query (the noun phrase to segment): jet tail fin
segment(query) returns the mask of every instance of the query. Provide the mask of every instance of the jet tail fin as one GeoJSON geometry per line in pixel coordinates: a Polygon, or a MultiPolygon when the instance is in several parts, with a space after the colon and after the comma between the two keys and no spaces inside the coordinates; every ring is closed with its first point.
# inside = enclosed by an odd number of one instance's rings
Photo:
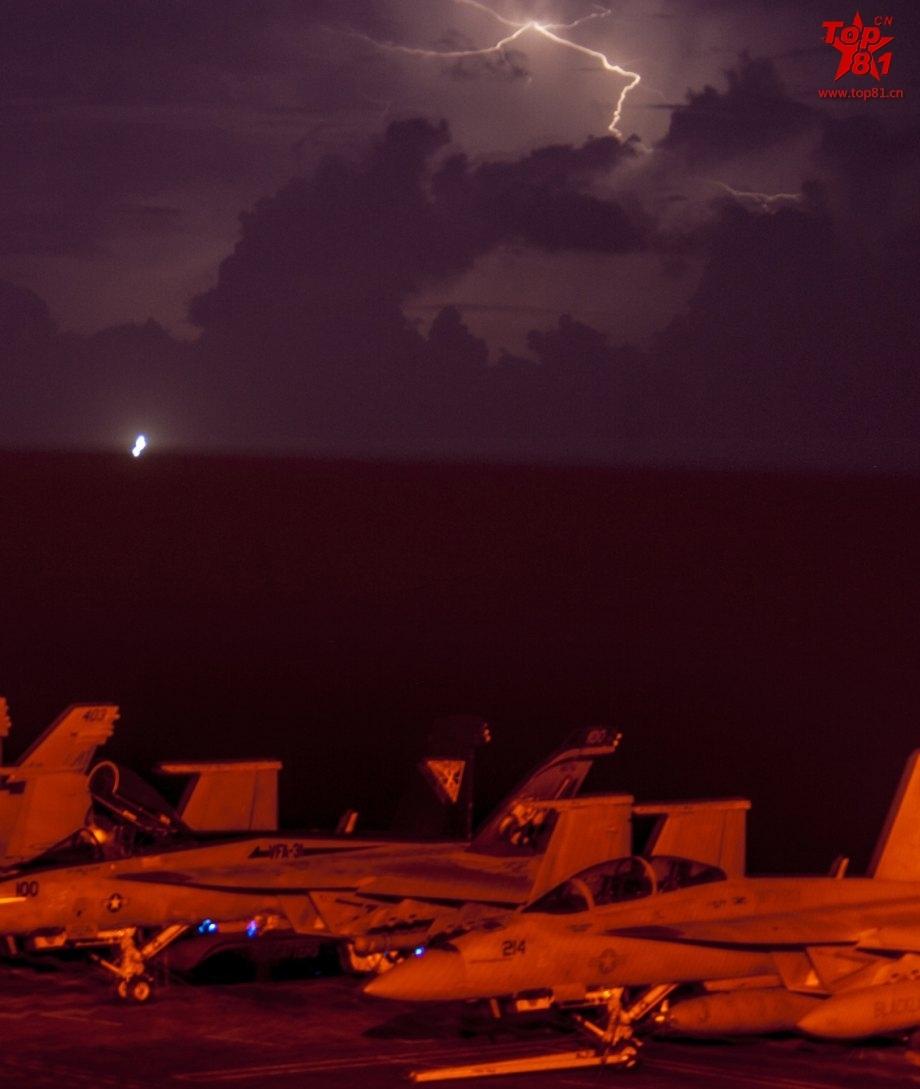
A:
{"type": "Polygon", "coordinates": [[[657,819],[643,853],[647,855],[666,855],[688,858],[720,867],[730,877],[744,876],[746,856],[746,818],[751,802],[745,799],[729,798],[697,801],[638,804],[634,809],[635,816],[649,816],[657,819]]]}
{"type": "Polygon", "coordinates": [[[66,709],[33,743],[18,761],[17,768],[23,771],[69,770],[85,774],[97,747],[105,742],[111,736],[118,717],[118,708],[114,705],[75,704],[66,709]]]}
{"type": "MultiPolygon", "coordinates": [[[[56,719],[27,750],[16,765],[0,768],[0,860],[6,865],[11,865],[37,856],[60,844],[82,828],[91,805],[87,770],[96,748],[110,737],[118,717],[118,708],[113,705],[80,704],[71,706],[56,719]]],[[[0,712],[0,733],[4,717],[0,712]]]]}
{"type": "Polygon", "coordinates": [[[471,834],[475,758],[477,749],[491,741],[491,732],[487,721],[476,715],[452,715],[435,720],[427,738],[424,755],[413,771],[412,780],[399,802],[390,832],[415,838],[432,838],[469,839],[471,834]]]}
{"type": "Polygon", "coordinates": [[[193,830],[206,832],[227,831],[275,831],[278,826],[278,800],[277,779],[282,763],[274,760],[250,760],[191,763],[162,763],[155,769],[162,774],[192,776],[178,807],[178,812],[184,824],[193,830]]]}
{"type": "Polygon", "coordinates": [[[567,739],[565,743],[532,771],[496,808],[477,832],[472,843],[472,849],[483,852],[492,850],[515,835],[514,826],[525,824],[533,804],[573,798],[577,794],[595,761],[616,752],[623,734],[608,727],[596,726],[578,730],[567,739]]]}
{"type": "Polygon", "coordinates": [[[910,755],[890,807],[869,868],[869,874],[878,879],[920,881],[920,748],[910,755]]]}
{"type": "Polygon", "coordinates": [[[528,899],[535,900],[573,874],[596,864],[630,854],[631,843],[631,816],[634,799],[629,795],[611,795],[561,800],[547,805],[554,817],[549,839],[538,866],[528,899]]]}
{"type": "Polygon", "coordinates": [[[2,764],[2,746],[4,739],[8,736],[11,726],[11,721],[8,708],[8,703],[5,697],[0,696],[0,764],[2,764]]]}

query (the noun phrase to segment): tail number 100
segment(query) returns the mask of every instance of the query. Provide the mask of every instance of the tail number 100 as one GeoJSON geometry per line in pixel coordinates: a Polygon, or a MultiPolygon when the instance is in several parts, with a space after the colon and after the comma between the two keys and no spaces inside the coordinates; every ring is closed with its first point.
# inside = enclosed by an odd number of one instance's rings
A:
{"type": "Polygon", "coordinates": [[[16,882],[15,888],[16,895],[23,898],[32,897],[36,897],[39,893],[39,882],[36,880],[23,880],[16,882]]]}

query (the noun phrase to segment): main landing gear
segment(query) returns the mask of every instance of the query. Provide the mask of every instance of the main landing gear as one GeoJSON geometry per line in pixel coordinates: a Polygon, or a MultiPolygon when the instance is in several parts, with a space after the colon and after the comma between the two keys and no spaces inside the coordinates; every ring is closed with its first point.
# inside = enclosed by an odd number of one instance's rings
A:
{"type": "Polygon", "coordinates": [[[116,994],[123,1001],[141,1004],[151,1001],[154,993],[154,980],[147,970],[148,962],[190,928],[185,924],[175,924],[163,929],[142,946],[138,944],[139,933],[137,928],[129,928],[116,932],[112,936],[117,943],[118,955],[110,961],[98,955],[93,956],[97,963],[117,977],[116,994]]]}
{"type": "Polygon", "coordinates": [[[624,987],[611,989],[597,996],[603,1015],[599,1024],[574,1011],[569,1011],[578,1028],[590,1038],[592,1046],[576,1050],[459,1066],[433,1068],[410,1072],[410,1079],[415,1082],[430,1082],[593,1067],[618,1067],[628,1070],[637,1066],[641,1041],[635,1037],[635,1025],[663,1003],[677,984],[663,984],[649,989],[627,1008],[623,1004],[624,987]]]}
{"type": "Polygon", "coordinates": [[[370,952],[366,954],[362,954],[357,951],[353,942],[341,943],[338,947],[339,962],[342,969],[346,974],[362,976],[379,975],[395,966],[402,958],[397,952],[370,952]]]}
{"type": "Polygon", "coordinates": [[[154,984],[153,977],[146,973],[133,975],[129,978],[119,980],[116,986],[116,994],[121,1000],[130,1001],[141,1004],[149,1001],[153,996],[154,984]]]}

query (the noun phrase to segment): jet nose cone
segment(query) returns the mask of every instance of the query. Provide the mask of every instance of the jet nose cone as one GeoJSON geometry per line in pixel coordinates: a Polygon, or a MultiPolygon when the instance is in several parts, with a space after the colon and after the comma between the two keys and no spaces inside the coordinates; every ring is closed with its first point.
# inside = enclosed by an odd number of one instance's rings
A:
{"type": "Polygon", "coordinates": [[[374,997],[408,1001],[438,1001],[466,997],[466,969],[463,957],[458,952],[430,949],[421,954],[412,957],[368,982],[364,988],[365,993],[374,997]]]}

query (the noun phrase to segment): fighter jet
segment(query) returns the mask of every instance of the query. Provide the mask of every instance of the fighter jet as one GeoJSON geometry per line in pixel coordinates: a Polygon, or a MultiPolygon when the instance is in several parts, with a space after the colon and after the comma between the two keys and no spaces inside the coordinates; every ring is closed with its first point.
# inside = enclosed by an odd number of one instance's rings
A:
{"type": "MultiPolygon", "coordinates": [[[[278,831],[278,775],[283,765],[278,760],[232,760],[199,762],[163,762],[154,769],[160,776],[185,777],[186,786],[175,810],[149,783],[132,771],[107,760],[95,766],[89,776],[98,839],[106,844],[106,856],[134,854],[138,847],[169,843],[188,845],[216,835],[278,831]]],[[[478,716],[454,715],[436,719],[426,741],[425,754],[418,763],[416,779],[402,795],[393,831],[405,838],[470,838],[475,752],[492,738],[488,724],[478,716]]],[[[360,813],[350,809],[343,813],[337,832],[353,834],[360,813]]]]}
{"type": "Polygon", "coordinates": [[[78,944],[114,946],[117,956],[99,961],[117,977],[119,996],[145,1002],[153,992],[148,962],[180,935],[196,927],[205,934],[225,927],[252,936],[282,927],[317,940],[353,940],[358,933],[372,932],[371,952],[393,952],[445,928],[467,924],[484,913],[512,910],[558,881],[565,872],[623,849],[632,799],[628,795],[586,800],[575,797],[594,759],[615,752],[620,737],[604,727],[584,731],[545,762],[507,798],[470,843],[362,841],[346,836],[247,835],[141,853],[80,866],[30,865],[0,887],[0,933],[18,936],[36,949],[78,944]]]}
{"type": "MultiPolygon", "coordinates": [[[[17,796],[18,809],[7,803],[9,837],[16,827],[21,840],[24,830],[22,798],[27,774],[45,787],[35,803],[36,788],[30,786],[31,828],[42,818],[43,839],[35,841],[31,851],[9,855],[9,862],[30,861],[30,869],[46,870],[183,848],[186,861],[192,848],[224,846],[223,861],[245,858],[276,859],[302,847],[302,833],[278,834],[278,760],[259,760],[162,763],[155,769],[160,775],[184,777],[188,782],[175,810],[148,782],[130,770],[106,759],[84,775],[97,743],[111,733],[111,722],[118,718],[117,707],[76,706],[64,714],[32,748],[20,766],[8,770],[9,790],[17,796]],[[271,837],[271,843],[254,840],[246,832],[271,837]]],[[[400,812],[409,815],[416,836],[469,835],[475,751],[491,739],[488,723],[476,716],[455,715],[436,720],[428,737],[424,756],[417,765],[423,783],[413,784],[402,798],[400,812]]],[[[211,920],[202,933],[182,945],[185,967],[192,967],[212,951],[233,945],[233,936],[218,935],[211,920]]],[[[56,949],[73,943],[61,931],[31,932],[22,944],[31,949],[56,949]]],[[[81,944],[104,944],[111,929],[111,920],[97,935],[85,924],[79,927],[81,944]]],[[[337,831],[353,834],[359,813],[347,810],[337,831]]],[[[0,738],[10,730],[5,701],[0,700],[0,738]]],[[[6,934],[7,952],[19,952],[15,935],[6,934]]],[[[360,842],[367,847],[377,842],[364,836],[360,842]]],[[[19,882],[22,888],[32,890],[35,884],[19,882]]]]}
{"type": "MultiPolygon", "coordinates": [[[[118,707],[108,704],[77,704],[68,708],[47,728],[14,765],[0,766],[0,869],[8,869],[53,848],[83,828],[92,802],[88,784],[87,772],[96,748],[110,738],[118,717],[118,707]]],[[[6,700],[0,697],[0,739],[8,735],[10,722],[6,700]]]]}
{"type": "Polygon", "coordinates": [[[833,876],[808,878],[732,877],[708,862],[660,854],[615,859],[583,870],[521,909],[506,926],[437,941],[365,988],[373,996],[405,1000],[488,999],[514,1009],[555,1006],[568,1012],[595,1045],[589,1050],[478,1066],[419,1072],[417,1081],[596,1065],[634,1065],[638,1052],[637,1026],[653,1020],[683,1032],[757,1032],[795,1029],[818,1038],[851,1038],[907,1030],[920,1025],[920,749],[911,756],[878,845],[870,878],[847,878],[841,865],[833,876]],[[697,995],[669,1005],[673,995],[690,984],[697,995]],[[601,1013],[598,1021],[578,1011],[587,1007],[601,1013]]]}

